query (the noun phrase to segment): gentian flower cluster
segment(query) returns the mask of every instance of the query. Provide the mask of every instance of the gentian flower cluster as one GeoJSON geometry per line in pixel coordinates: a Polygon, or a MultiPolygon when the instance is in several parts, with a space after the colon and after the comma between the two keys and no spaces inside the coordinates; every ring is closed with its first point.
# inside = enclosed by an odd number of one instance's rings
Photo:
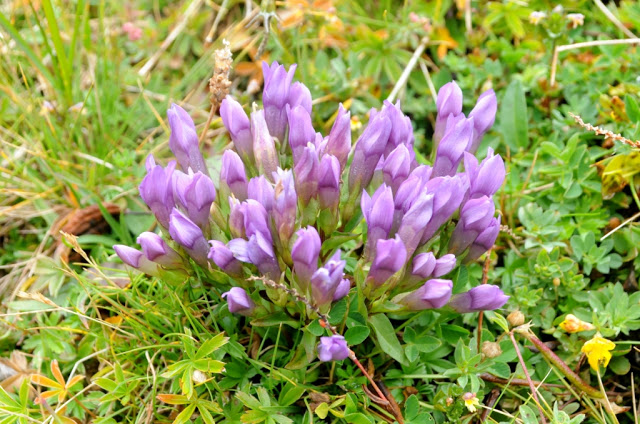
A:
{"type": "MultiPolygon", "coordinates": [[[[500,217],[496,215],[493,197],[505,179],[505,168],[502,158],[490,149],[480,163],[474,155],[483,137],[495,120],[497,101],[492,89],[482,94],[467,117],[463,112],[462,92],[455,82],[447,83],[438,93],[434,143],[435,155],[432,165],[417,163],[412,123],[397,104],[385,101],[381,109],[371,109],[368,124],[352,147],[351,113],[339,104],[330,133],[325,136],[313,128],[311,93],[302,83],[292,81],[296,66],[264,65],[263,109],[254,106],[249,116],[241,104],[229,96],[221,104],[220,115],[234,145],[222,154],[219,178],[215,185],[200,149],[194,122],[182,108],[173,104],[168,112],[171,133],[169,145],[177,160],[161,166],[150,156],[146,163],[147,173],[140,186],[140,195],[156,217],[167,240],[154,233],[144,233],[137,239],[143,249],[115,245],[115,250],[125,263],[155,277],[170,272],[185,277],[193,268],[192,261],[217,283],[232,287],[222,295],[230,312],[251,317],[269,297],[276,306],[296,301],[268,292],[266,297],[257,293],[266,289],[250,276],[260,276],[296,290],[310,301],[316,311],[328,312],[332,303],[358,290],[372,303],[388,299],[408,311],[447,307],[461,313],[501,308],[509,298],[497,286],[484,285],[453,295],[453,282],[447,278],[459,263],[474,261],[492,247],[500,231],[500,217]],[[352,242],[340,249],[332,238],[336,233],[352,242]],[[348,256],[356,265],[347,269],[348,256]]],[[[318,347],[321,361],[345,359],[350,353],[343,336],[323,337],[318,347]]]]}

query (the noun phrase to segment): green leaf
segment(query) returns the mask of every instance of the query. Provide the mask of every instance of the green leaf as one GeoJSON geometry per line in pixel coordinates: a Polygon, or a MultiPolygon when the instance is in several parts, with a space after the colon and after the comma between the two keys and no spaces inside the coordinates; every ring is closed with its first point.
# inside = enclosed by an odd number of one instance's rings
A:
{"type": "Polygon", "coordinates": [[[348,329],[344,335],[346,340],[349,345],[357,345],[362,343],[370,335],[370,329],[366,326],[358,325],[352,327],[348,329]]]}
{"type": "Polygon", "coordinates": [[[370,327],[372,327],[382,350],[403,365],[407,365],[407,361],[400,343],[393,327],[387,316],[384,314],[377,314],[369,317],[369,321],[370,327]]]}
{"type": "Polygon", "coordinates": [[[289,406],[296,402],[302,395],[306,390],[303,386],[295,385],[289,382],[283,388],[280,393],[279,398],[279,404],[282,406],[289,406]]]}
{"type": "Polygon", "coordinates": [[[640,122],[640,108],[635,98],[630,95],[625,95],[625,108],[627,115],[631,122],[640,122]]]}
{"type": "Polygon", "coordinates": [[[188,422],[195,411],[196,405],[194,404],[190,404],[176,417],[173,423],[174,424],[183,424],[188,422]]]}
{"type": "Polygon", "coordinates": [[[315,409],[315,413],[319,418],[324,419],[327,417],[329,411],[329,407],[327,403],[323,402],[315,409]]]}
{"type": "Polygon", "coordinates": [[[527,148],[528,144],[528,117],[525,93],[520,81],[514,79],[509,85],[503,97],[502,102],[499,107],[500,113],[500,131],[506,144],[515,149],[527,148]]]}
{"type": "Polygon", "coordinates": [[[630,364],[629,360],[625,357],[615,357],[609,362],[609,367],[615,374],[620,375],[627,375],[630,370],[630,364]]]}
{"type": "Polygon", "coordinates": [[[106,378],[99,378],[95,380],[95,382],[99,387],[107,391],[111,392],[115,391],[118,385],[117,383],[113,381],[106,378]]]}
{"type": "Polygon", "coordinates": [[[195,359],[202,359],[209,355],[214,351],[226,344],[229,339],[225,337],[222,332],[211,339],[204,342],[198,350],[195,356],[195,359]]]}
{"type": "Polygon", "coordinates": [[[281,324],[287,325],[293,328],[299,328],[300,323],[292,318],[287,314],[281,311],[280,311],[256,319],[251,321],[251,325],[261,327],[279,326],[281,324]]]}

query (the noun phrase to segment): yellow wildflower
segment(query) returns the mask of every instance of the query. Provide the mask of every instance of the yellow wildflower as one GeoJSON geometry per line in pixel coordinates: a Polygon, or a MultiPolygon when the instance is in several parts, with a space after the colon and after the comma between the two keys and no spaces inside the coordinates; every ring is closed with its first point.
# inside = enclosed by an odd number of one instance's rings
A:
{"type": "Polygon", "coordinates": [[[567,18],[570,22],[572,28],[574,29],[584,24],[584,15],[580,13],[571,13],[566,16],[567,18]]]}
{"type": "Polygon", "coordinates": [[[351,117],[351,123],[350,121],[351,130],[354,131],[359,129],[362,127],[362,123],[358,117],[354,115],[354,116],[351,117]]]}
{"type": "Polygon", "coordinates": [[[598,372],[600,364],[605,367],[607,366],[612,356],[610,352],[615,348],[615,343],[602,337],[598,332],[594,337],[585,343],[582,348],[582,352],[586,355],[590,366],[598,372]]]}
{"type": "Polygon", "coordinates": [[[529,16],[529,21],[531,24],[538,25],[545,17],[546,19],[546,15],[544,12],[538,11],[533,11],[529,16]]]}
{"type": "Polygon", "coordinates": [[[572,314],[568,314],[565,318],[559,325],[561,329],[568,333],[573,333],[592,330],[596,327],[590,323],[581,320],[572,314]]]}
{"type": "Polygon", "coordinates": [[[479,399],[477,398],[476,394],[471,392],[467,392],[461,397],[464,401],[465,405],[469,411],[470,412],[472,413],[477,411],[476,407],[480,405],[479,399]]]}

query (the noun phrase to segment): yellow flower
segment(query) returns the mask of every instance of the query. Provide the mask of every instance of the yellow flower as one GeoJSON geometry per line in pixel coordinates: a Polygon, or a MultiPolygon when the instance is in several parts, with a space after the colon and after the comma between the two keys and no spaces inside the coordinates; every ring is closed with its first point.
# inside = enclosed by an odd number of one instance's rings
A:
{"type": "Polygon", "coordinates": [[[590,365],[594,370],[598,371],[601,363],[605,367],[607,366],[612,356],[610,352],[615,348],[615,343],[602,337],[598,332],[594,337],[585,343],[582,348],[582,352],[586,355],[590,365]]]}
{"type": "Polygon", "coordinates": [[[565,318],[559,325],[561,329],[568,333],[573,333],[592,330],[596,327],[590,323],[581,320],[572,314],[568,314],[565,318]]]}
{"type": "Polygon", "coordinates": [[[465,405],[469,411],[470,412],[472,413],[477,411],[476,407],[480,405],[479,399],[477,398],[476,394],[471,392],[467,392],[461,397],[464,401],[465,405]]]}

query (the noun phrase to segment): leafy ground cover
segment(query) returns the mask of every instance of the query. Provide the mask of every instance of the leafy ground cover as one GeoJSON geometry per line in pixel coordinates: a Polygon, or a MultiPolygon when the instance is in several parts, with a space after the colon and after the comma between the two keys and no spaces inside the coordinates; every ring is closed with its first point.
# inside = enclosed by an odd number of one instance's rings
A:
{"type": "Polygon", "coordinates": [[[39,1],[5,3],[0,11],[1,158],[0,163],[0,287],[2,300],[0,422],[297,422],[525,422],[636,422],[634,373],[636,369],[640,303],[637,280],[640,203],[637,192],[639,58],[632,42],[565,47],[575,43],[633,38],[640,29],[640,6],[633,2],[574,1],[559,8],[547,1],[459,2],[261,2],[99,2],[39,1]],[[454,315],[428,310],[401,321],[383,314],[365,317],[351,303],[354,295],[332,305],[329,322],[343,333],[364,369],[388,401],[384,402],[354,361],[321,362],[307,349],[326,331],[315,318],[276,314],[257,320],[230,313],[214,278],[202,272],[181,284],[125,268],[112,249],[115,244],[134,245],[139,233],[157,228],[138,191],[148,153],[164,164],[171,157],[166,111],[173,101],[182,106],[206,135],[201,147],[212,175],[220,170],[222,153],[231,140],[217,114],[211,117],[208,85],[225,38],[233,54],[230,94],[244,105],[262,101],[262,60],[298,65],[295,78],[307,85],[314,99],[314,129],[329,134],[339,101],[350,111],[354,142],[366,126],[370,107],[381,108],[383,98],[398,99],[413,123],[417,161],[432,164],[437,90],[453,78],[463,90],[467,112],[482,92],[492,87],[498,98],[497,122],[484,137],[478,156],[491,147],[504,158],[508,177],[494,198],[504,227],[489,255],[459,268],[450,277],[458,290],[490,282],[512,297],[503,308],[493,313],[454,315]],[[572,114],[600,129],[579,124],[572,114]]]}

